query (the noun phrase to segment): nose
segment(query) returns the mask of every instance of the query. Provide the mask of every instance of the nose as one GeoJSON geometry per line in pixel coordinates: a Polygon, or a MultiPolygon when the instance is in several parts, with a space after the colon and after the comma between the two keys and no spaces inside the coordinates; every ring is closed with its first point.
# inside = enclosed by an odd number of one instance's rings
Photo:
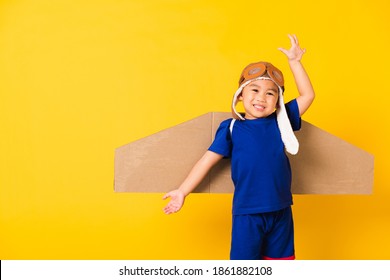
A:
{"type": "Polygon", "coordinates": [[[259,93],[257,94],[255,99],[257,100],[255,101],[264,102],[265,102],[265,95],[261,93],[259,93]]]}

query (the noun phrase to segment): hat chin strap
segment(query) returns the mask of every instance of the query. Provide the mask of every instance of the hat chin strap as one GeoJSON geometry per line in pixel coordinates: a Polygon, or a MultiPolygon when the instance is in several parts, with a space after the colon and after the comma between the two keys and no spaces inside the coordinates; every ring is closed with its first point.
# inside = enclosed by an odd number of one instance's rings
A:
{"type": "MultiPolygon", "coordinates": [[[[279,91],[279,108],[276,110],[277,120],[283,143],[287,152],[293,155],[297,154],[299,149],[299,143],[294,133],[285,108],[283,94],[283,90],[278,85],[279,91]]],[[[255,79],[247,81],[240,86],[235,93],[233,98],[232,105],[232,113],[234,118],[240,120],[246,120],[238,113],[235,108],[239,94],[241,93],[243,88],[251,82],[257,80],[273,80],[267,77],[260,77],[255,79]]]]}

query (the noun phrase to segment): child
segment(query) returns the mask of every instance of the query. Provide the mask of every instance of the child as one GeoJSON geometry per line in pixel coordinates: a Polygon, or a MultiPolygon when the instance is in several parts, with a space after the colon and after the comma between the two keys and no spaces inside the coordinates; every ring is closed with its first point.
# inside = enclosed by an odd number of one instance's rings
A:
{"type": "Polygon", "coordinates": [[[292,130],[300,130],[301,117],[312,103],[315,94],[309,78],[301,62],[305,49],[301,49],[295,35],[288,35],[292,45],[289,50],[279,48],[287,57],[299,93],[298,97],[285,105],[283,100],[284,82],[282,73],[270,63],[260,62],[250,64],[243,70],[239,82],[239,87],[233,98],[232,107],[233,119],[226,120],[221,123],[216,133],[215,139],[208,150],[196,164],[179,188],[166,194],[162,199],[172,198],[164,209],[165,214],[170,214],[179,211],[184,203],[185,197],[191,193],[216,163],[224,157],[231,157],[232,179],[234,183],[232,237],[230,259],[295,259],[293,222],[291,208],[292,203],[291,184],[291,170],[288,158],[284,150],[292,154],[298,153],[299,144],[292,130]],[[238,101],[242,101],[246,114],[242,117],[235,108],[238,101]]]}

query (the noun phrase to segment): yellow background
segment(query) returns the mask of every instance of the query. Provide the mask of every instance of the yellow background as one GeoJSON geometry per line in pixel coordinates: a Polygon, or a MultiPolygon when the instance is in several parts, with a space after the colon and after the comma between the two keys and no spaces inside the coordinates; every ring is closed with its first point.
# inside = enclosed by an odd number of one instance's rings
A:
{"type": "Polygon", "coordinates": [[[169,0],[165,1],[119,0],[62,1],[58,0],[0,1],[0,259],[228,259],[231,219],[231,195],[190,195],[183,210],[175,215],[167,216],[162,213],[162,194],[113,193],[114,151],[117,147],[211,111],[229,111],[230,99],[236,88],[239,74],[245,65],[256,60],[269,60],[282,69],[286,77],[286,100],[297,95],[286,59],[276,47],[289,47],[288,32],[297,34],[303,47],[308,49],[303,61],[317,93],[317,99],[303,119],[375,155],[375,182],[373,195],[365,196],[295,196],[296,253],[298,259],[390,259],[390,227],[389,116],[390,35],[389,2],[385,0],[314,1],[310,0],[249,1],[169,0]]]}

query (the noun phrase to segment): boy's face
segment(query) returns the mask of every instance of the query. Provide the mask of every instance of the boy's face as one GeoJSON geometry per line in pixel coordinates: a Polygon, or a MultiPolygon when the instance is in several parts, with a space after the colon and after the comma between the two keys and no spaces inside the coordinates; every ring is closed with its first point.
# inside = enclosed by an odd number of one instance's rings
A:
{"type": "Polygon", "coordinates": [[[278,87],[273,81],[269,80],[256,80],[244,87],[240,96],[239,100],[243,102],[243,104],[245,111],[245,119],[254,119],[267,117],[272,114],[275,110],[277,105],[278,99],[278,87]]]}

